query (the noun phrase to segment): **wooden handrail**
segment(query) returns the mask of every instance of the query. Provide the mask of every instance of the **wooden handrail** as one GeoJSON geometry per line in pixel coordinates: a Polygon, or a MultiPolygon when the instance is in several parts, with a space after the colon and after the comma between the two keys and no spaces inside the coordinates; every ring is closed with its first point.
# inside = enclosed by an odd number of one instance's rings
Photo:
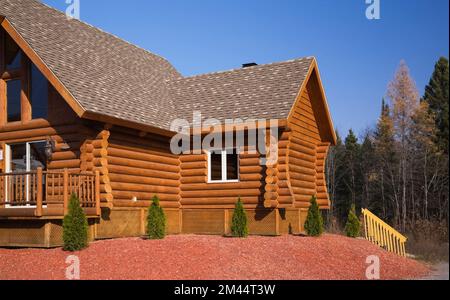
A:
{"type": "Polygon", "coordinates": [[[90,173],[84,172],[80,173],[70,172],[66,169],[62,172],[48,171],[39,168],[35,171],[0,174],[0,208],[19,207],[26,207],[35,208],[35,217],[42,217],[45,213],[45,208],[49,205],[62,208],[65,216],[68,210],[70,194],[75,193],[79,197],[81,206],[87,209],[94,209],[96,215],[101,215],[100,198],[100,172],[90,173]]]}
{"type": "Polygon", "coordinates": [[[381,247],[388,251],[395,253],[401,256],[406,256],[406,252],[405,245],[408,239],[396,230],[367,209],[362,209],[362,212],[364,219],[365,238],[372,243],[381,247]]]}

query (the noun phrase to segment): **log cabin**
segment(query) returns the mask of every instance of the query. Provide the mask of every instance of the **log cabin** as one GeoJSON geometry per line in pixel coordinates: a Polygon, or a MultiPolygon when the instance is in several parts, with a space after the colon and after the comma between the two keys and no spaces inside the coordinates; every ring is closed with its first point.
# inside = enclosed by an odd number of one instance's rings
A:
{"type": "MultiPolygon", "coordinates": [[[[229,234],[234,205],[240,197],[247,212],[250,234],[275,235],[302,232],[311,197],[316,195],[321,209],[328,209],[330,204],[325,175],[325,161],[329,147],[337,141],[315,57],[306,57],[267,65],[245,64],[242,68],[190,77],[184,77],[165,59],[76,19],[68,19],[66,15],[35,0],[0,0],[0,246],[27,247],[54,247],[62,244],[62,220],[66,214],[70,195],[76,193],[88,218],[90,240],[145,235],[147,209],[157,194],[167,217],[167,233],[172,234],[229,234]],[[184,134],[205,138],[212,127],[196,125],[193,114],[196,110],[202,113],[201,120],[214,119],[224,123],[229,118],[243,120],[243,126],[235,126],[230,130],[233,136],[240,134],[247,137],[242,149],[225,148],[178,153],[173,152],[170,145],[177,133],[171,126],[174,119],[188,120],[189,130],[184,134]],[[250,120],[277,120],[276,162],[265,165],[261,163],[268,153],[255,150],[248,137],[250,120]]],[[[266,124],[262,130],[270,130],[266,124]]]]}

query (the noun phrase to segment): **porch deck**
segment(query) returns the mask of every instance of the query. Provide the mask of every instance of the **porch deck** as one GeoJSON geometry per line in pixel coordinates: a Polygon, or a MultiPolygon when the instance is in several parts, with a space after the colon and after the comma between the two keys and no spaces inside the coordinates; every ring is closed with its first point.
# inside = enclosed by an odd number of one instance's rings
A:
{"type": "Polygon", "coordinates": [[[61,219],[67,214],[70,196],[73,193],[77,195],[80,200],[81,205],[88,218],[95,218],[99,217],[101,213],[100,202],[100,176],[98,172],[92,173],[70,173],[67,169],[60,172],[44,171],[40,168],[35,171],[31,172],[0,174],[0,220],[17,219],[61,219]]]}

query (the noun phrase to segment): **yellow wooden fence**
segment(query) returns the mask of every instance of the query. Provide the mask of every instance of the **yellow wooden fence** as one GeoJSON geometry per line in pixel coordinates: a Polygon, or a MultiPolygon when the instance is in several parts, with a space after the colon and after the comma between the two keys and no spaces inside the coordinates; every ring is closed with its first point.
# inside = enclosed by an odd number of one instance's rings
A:
{"type": "Polygon", "coordinates": [[[392,252],[404,257],[406,256],[405,243],[406,245],[407,238],[401,234],[396,230],[368,210],[366,209],[362,209],[362,213],[364,217],[365,238],[372,243],[381,247],[388,251],[392,252]]]}

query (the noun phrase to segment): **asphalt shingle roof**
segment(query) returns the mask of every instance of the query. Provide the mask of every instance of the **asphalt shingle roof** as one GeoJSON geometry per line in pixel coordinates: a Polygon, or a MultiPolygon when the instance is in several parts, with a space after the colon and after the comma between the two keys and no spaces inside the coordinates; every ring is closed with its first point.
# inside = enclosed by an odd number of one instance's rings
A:
{"type": "Polygon", "coordinates": [[[171,121],[177,118],[191,119],[193,110],[200,110],[204,118],[215,118],[221,120],[229,118],[271,118],[282,119],[287,117],[314,58],[309,57],[285,62],[257,66],[184,78],[166,59],[131,44],[115,36],[75,19],[68,20],[65,14],[34,0],[0,0],[0,15],[5,16],[15,29],[63,84],[73,97],[86,111],[169,130],[171,121]]]}

